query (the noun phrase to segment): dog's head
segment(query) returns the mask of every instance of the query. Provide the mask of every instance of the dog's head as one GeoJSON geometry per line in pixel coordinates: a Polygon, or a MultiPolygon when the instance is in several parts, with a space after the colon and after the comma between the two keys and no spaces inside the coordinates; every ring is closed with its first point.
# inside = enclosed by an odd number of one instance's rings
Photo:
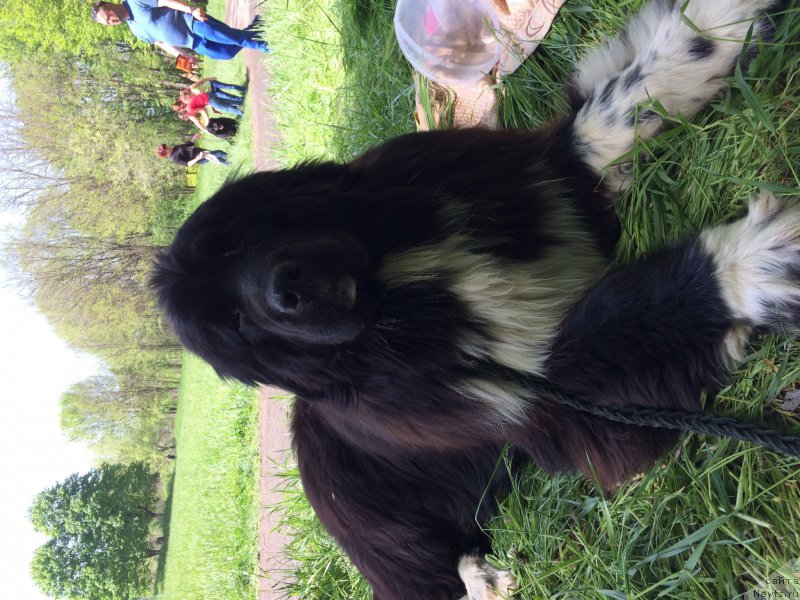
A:
{"type": "Polygon", "coordinates": [[[182,343],[212,365],[219,374],[249,383],[271,383],[307,397],[341,386],[351,387],[388,370],[403,370],[403,365],[450,360],[454,323],[466,311],[439,270],[413,281],[387,282],[387,256],[399,263],[409,250],[427,245],[443,236],[442,200],[435,196],[429,183],[392,177],[390,169],[372,167],[362,161],[348,164],[304,163],[284,171],[256,173],[228,183],[198,208],[177,233],[174,241],[158,258],[151,281],[159,303],[182,343]]]}
{"type": "Polygon", "coordinates": [[[432,136],[406,136],[377,147],[348,164],[308,163],[283,171],[257,173],[229,183],[196,210],[179,231],[172,245],[159,256],[152,281],[160,304],[184,345],[210,363],[220,374],[250,383],[272,383],[310,399],[316,396],[395,397],[400,405],[422,385],[428,393],[441,382],[462,390],[462,373],[470,371],[469,380],[484,376],[479,365],[489,362],[536,373],[543,368],[550,340],[567,309],[606,266],[589,232],[585,232],[546,162],[527,165],[528,138],[503,134],[500,159],[486,160],[482,150],[489,132],[469,131],[432,136]],[[504,168],[507,175],[488,185],[489,174],[504,168]]]}
{"type": "Polygon", "coordinates": [[[159,256],[151,280],[159,302],[184,345],[212,364],[220,374],[252,383],[268,381],[269,370],[289,363],[302,369],[296,355],[321,356],[359,336],[376,311],[377,297],[370,275],[376,261],[362,238],[352,210],[346,168],[338,165],[305,165],[289,171],[255,174],[228,184],[195,211],[178,232],[172,245],[159,256]]]}

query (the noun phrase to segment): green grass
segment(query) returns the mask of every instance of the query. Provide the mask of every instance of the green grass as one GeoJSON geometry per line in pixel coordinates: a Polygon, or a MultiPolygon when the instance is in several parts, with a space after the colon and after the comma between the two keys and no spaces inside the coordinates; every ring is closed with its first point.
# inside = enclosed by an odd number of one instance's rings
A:
{"type": "MultiPolygon", "coordinates": [[[[260,503],[257,484],[259,472],[257,402],[256,391],[241,385],[223,382],[197,357],[184,353],[175,435],[177,456],[173,473],[166,483],[167,502],[163,520],[166,549],[160,556],[156,574],[155,593],[167,600],[243,600],[256,597],[258,562],[257,531],[260,503]]],[[[215,192],[232,172],[253,170],[252,99],[249,95],[236,137],[230,142],[203,135],[198,144],[205,148],[226,150],[232,168],[214,164],[199,165],[194,193],[180,206],[186,217],[203,201],[215,192]]],[[[244,60],[238,56],[230,61],[204,60],[202,76],[214,76],[223,81],[240,84],[245,82],[244,60]]],[[[209,0],[208,11],[219,19],[224,15],[225,0],[209,0]]]]}
{"type": "Polygon", "coordinates": [[[268,64],[272,75],[271,91],[280,101],[275,117],[283,138],[282,143],[274,149],[274,157],[285,164],[291,164],[305,157],[334,158],[333,147],[334,128],[339,121],[338,95],[337,91],[342,84],[341,51],[338,32],[329,15],[315,0],[303,0],[286,3],[280,2],[270,6],[270,17],[266,20],[265,37],[269,42],[271,50],[268,64]]]}
{"type": "Polygon", "coordinates": [[[268,62],[273,78],[271,93],[279,100],[275,116],[285,142],[275,152],[284,164],[290,165],[308,158],[348,159],[374,144],[413,129],[413,87],[410,68],[397,47],[393,31],[385,25],[391,22],[393,11],[391,3],[362,0],[342,1],[291,0],[270,7],[265,33],[273,52],[268,62]]]}
{"type": "MultiPolygon", "coordinates": [[[[604,496],[592,484],[576,476],[546,476],[533,467],[523,475],[491,527],[495,540],[494,562],[515,572],[520,584],[519,598],[730,598],[743,593],[779,569],[800,557],[800,463],[745,444],[688,434],[673,455],[613,495],[604,496]]],[[[678,121],[660,137],[636,149],[635,184],[617,204],[625,235],[617,253],[622,262],[700,228],[741,214],[747,196],[766,186],[780,194],[797,193],[800,144],[798,53],[800,8],[791,8],[774,43],[745,72],[731,78],[731,89],[689,123],[678,121]]],[[[271,9],[268,27],[279,124],[287,141],[281,155],[286,164],[311,157],[348,159],[369,145],[413,129],[411,73],[397,53],[391,28],[392,1],[373,0],[290,0],[271,9]]],[[[627,16],[642,6],[643,0],[568,0],[541,48],[504,84],[501,118],[506,127],[535,128],[566,110],[563,81],[579,56],[605,36],[619,30],[627,16]]],[[[774,336],[755,342],[732,384],[718,395],[716,409],[754,419],[766,418],[786,428],[800,429],[800,416],[780,410],[780,394],[800,379],[800,354],[797,340],[774,336]]],[[[296,473],[289,470],[286,476],[295,483],[285,502],[287,525],[298,532],[288,551],[301,565],[290,591],[302,598],[370,598],[367,588],[314,518],[300,491],[296,473]]]]}
{"type": "Polygon", "coordinates": [[[204,362],[187,353],[184,362],[176,425],[177,456],[169,510],[168,546],[164,563],[156,588],[162,599],[189,600],[195,599],[238,600],[255,597],[257,554],[257,528],[259,505],[257,484],[259,471],[257,435],[257,399],[254,389],[222,382],[204,362]]]}

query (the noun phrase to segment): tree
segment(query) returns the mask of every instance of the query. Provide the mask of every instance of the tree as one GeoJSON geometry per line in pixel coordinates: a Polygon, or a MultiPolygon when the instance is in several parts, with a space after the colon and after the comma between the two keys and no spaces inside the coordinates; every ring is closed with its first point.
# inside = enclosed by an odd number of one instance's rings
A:
{"type": "Polygon", "coordinates": [[[4,24],[0,30],[0,59],[9,60],[34,53],[44,56],[60,54],[84,52],[95,53],[98,47],[107,44],[113,44],[123,40],[133,43],[137,43],[126,27],[113,28],[100,26],[93,22],[90,13],[91,2],[84,0],[3,0],[0,4],[0,23],[4,24]]]}
{"type": "MultiPolygon", "coordinates": [[[[190,192],[185,170],[155,156],[159,143],[175,144],[187,139],[194,130],[176,117],[170,107],[187,81],[174,62],[148,44],[137,41],[126,27],[102,27],[91,21],[91,0],[0,0],[0,75],[13,82],[14,97],[0,102],[0,120],[7,126],[0,143],[3,158],[0,176],[0,205],[26,208],[26,223],[17,234],[4,240],[0,255],[19,288],[72,347],[100,357],[110,375],[72,388],[62,401],[62,424],[70,436],[89,440],[102,460],[126,462],[142,460],[159,469],[173,454],[169,430],[174,420],[176,375],[182,352],[147,288],[147,272],[155,252],[172,238],[176,226],[186,218],[183,196],[190,192]]],[[[57,558],[77,560],[83,574],[88,559],[57,536],[37,554],[35,570],[44,578],[57,558]]],[[[56,590],[64,582],[50,582],[56,590]]]]}
{"type": "Polygon", "coordinates": [[[31,566],[33,579],[45,593],[58,598],[98,600],[127,600],[139,595],[147,588],[150,578],[147,558],[157,553],[148,546],[149,523],[155,514],[155,476],[142,462],[128,465],[105,464],[83,475],[75,474],[37,495],[29,512],[29,517],[36,530],[51,538],[36,550],[31,566]]]}
{"type": "Polygon", "coordinates": [[[171,444],[165,442],[160,432],[165,427],[169,430],[176,407],[176,394],[177,380],[171,376],[172,371],[162,368],[158,370],[149,365],[146,370],[149,375],[130,369],[119,369],[113,374],[96,375],[72,385],[61,397],[61,428],[70,439],[86,442],[100,458],[123,462],[134,460],[145,460],[156,468],[171,448],[171,444]]]}
{"type": "Polygon", "coordinates": [[[6,265],[16,283],[30,294],[40,311],[46,315],[58,333],[77,348],[96,353],[114,364],[117,353],[162,353],[166,359],[177,351],[178,345],[161,318],[146,285],[148,263],[158,248],[147,234],[105,237],[87,233],[68,225],[59,211],[54,213],[38,210],[30,210],[25,228],[7,240],[4,248],[6,265]]]}

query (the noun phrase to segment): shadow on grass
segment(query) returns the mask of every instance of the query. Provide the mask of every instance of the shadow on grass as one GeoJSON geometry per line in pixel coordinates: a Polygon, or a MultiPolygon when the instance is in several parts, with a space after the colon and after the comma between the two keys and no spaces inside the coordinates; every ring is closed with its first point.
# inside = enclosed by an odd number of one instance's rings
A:
{"type": "Polygon", "coordinates": [[[158,556],[154,586],[154,591],[157,593],[163,590],[166,559],[168,550],[170,535],[170,526],[173,502],[175,477],[173,469],[164,485],[165,503],[163,514],[161,518],[161,522],[162,534],[164,541],[161,547],[161,551],[158,556]]]}

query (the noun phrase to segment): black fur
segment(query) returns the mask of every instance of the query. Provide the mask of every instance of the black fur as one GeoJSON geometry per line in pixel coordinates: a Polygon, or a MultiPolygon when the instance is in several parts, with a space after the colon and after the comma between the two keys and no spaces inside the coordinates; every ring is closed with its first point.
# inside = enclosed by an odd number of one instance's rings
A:
{"type": "MultiPolygon", "coordinates": [[[[676,439],[671,433],[612,424],[580,415],[518,389],[508,369],[534,370],[534,365],[508,366],[515,352],[498,352],[496,344],[508,341],[523,345],[522,356],[542,357],[541,371],[555,384],[605,405],[636,404],[697,410],[702,389],[715,390],[728,374],[721,350],[726,333],[736,326],[716,281],[713,261],[697,237],[606,275],[619,226],[614,217],[613,196],[587,162],[595,149],[575,134],[575,111],[588,102],[609,103],[620,78],[613,77],[587,100],[574,96],[572,114],[540,131],[531,133],[466,130],[407,135],[376,147],[348,164],[306,163],[285,171],[257,173],[226,185],[191,216],[156,265],[152,281],[160,303],[182,342],[225,377],[280,386],[297,395],[291,427],[304,488],[320,519],[372,585],[376,599],[454,600],[465,593],[456,568],[461,555],[486,551],[491,544],[477,523],[487,520],[510,483],[508,470],[495,468],[508,441],[511,471],[532,459],[548,470],[581,470],[609,489],[651,465],[676,439]],[[528,339],[505,340],[517,319],[507,309],[543,315],[543,327],[552,333],[543,350],[527,348],[528,339]],[[519,298],[514,305],[466,289],[489,281],[519,298]],[[549,286],[564,290],[565,306],[558,308],[538,304],[536,293],[549,286]],[[532,290],[520,290],[518,280],[529,273],[532,290]],[[510,330],[497,325],[508,318],[510,330]]],[[[642,75],[634,69],[621,84],[630,88],[642,75]]],[[[700,56],[708,50],[697,43],[686,50],[700,56]]]]}
{"type": "Polygon", "coordinates": [[[707,58],[713,54],[715,47],[713,40],[698,36],[691,44],[688,51],[696,60],[701,60],[707,58]]]}
{"type": "MultiPolygon", "coordinates": [[[[651,464],[675,438],[670,434],[597,422],[541,400],[532,402],[524,422],[494,426],[485,405],[458,392],[453,383],[485,376],[492,368],[464,354],[458,338],[490,335],[451,287],[448,273],[432,273],[428,280],[384,290],[375,274],[386,256],[434,243],[460,232],[502,264],[536,265],[544,254],[558,251],[564,242],[544,227],[556,201],[575,207],[575,228],[590,228],[600,254],[616,230],[608,216],[611,206],[603,186],[588,176],[570,142],[569,119],[542,134],[466,130],[404,136],[370,151],[349,165],[307,164],[288,171],[256,174],[226,186],[188,220],[158,264],[153,280],[163,306],[182,341],[224,375],[250,383],[272,383],[298,394],[293,421],[294,443],[306,491],[322,521],[372,583],[376,598],[454,598],[464,593],[455,569],[459,555],[489,547],[473,517],[484,491],[501,493],[508,485],[504,468],[491,478],[505,441],[514,441],[515,466],[532,457],[549,470],[582,469],[610,487],[651,464]],[[287,315],[269,308],[270,270],[288,251],[301,263],[308,257],[323,264],[309,279],[324,288],[327,274],[349,267],[360,291],[353,308],[344,310],[335,298],[306,315],[287,315]],[[327,330],[319,322],[327,313],[340,320],[327,330]],[[457,204],[463,208],[448,220],[442,214],[457,204]]],[[[715,287],[710,260],[693,241],[603,278],[570,313],[554,342],[548,368],[552,382],[607,404],[635,403],[697,408],[701,387],[715,384],[725,372],[714,354],[731,321],[715,287]]],[[[491,515],[493,500],[480,505],[480,518],[491,515]]]]}

